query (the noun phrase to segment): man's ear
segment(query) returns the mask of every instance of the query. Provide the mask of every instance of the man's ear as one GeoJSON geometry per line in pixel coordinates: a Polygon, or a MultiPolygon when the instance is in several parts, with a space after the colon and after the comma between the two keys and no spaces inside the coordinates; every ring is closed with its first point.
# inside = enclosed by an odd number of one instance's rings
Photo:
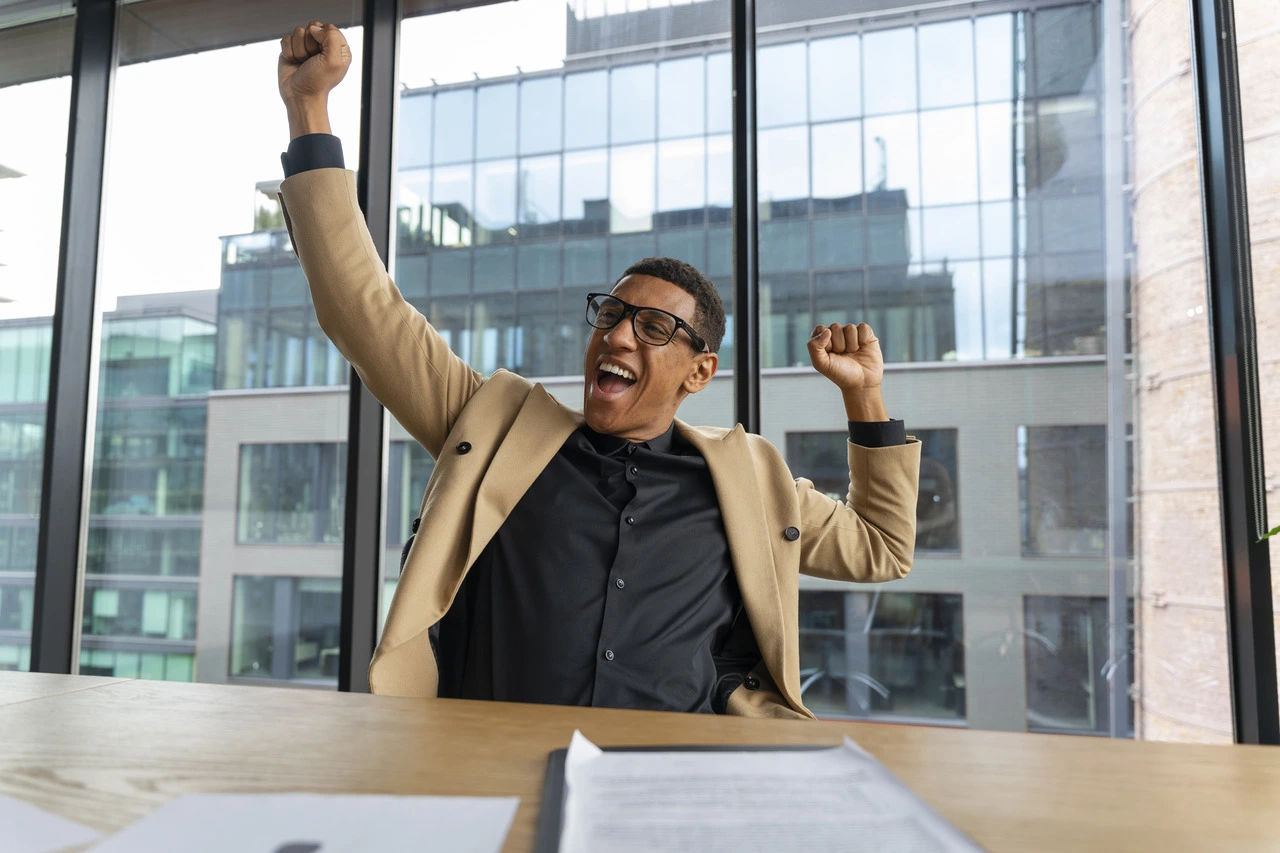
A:
{"type": "Polygon", "coordinates": [[[688,394],[698,393],[709,383],[716,373],[718,368],[718,355],[714,353],[702,353],[697,356],[689,373],[682,385],[684,391],[688,394]]]}

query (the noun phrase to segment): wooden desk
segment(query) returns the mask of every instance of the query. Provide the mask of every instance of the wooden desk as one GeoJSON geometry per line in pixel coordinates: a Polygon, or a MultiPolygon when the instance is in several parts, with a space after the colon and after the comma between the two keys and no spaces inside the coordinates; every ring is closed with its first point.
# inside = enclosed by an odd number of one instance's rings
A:
{"type": "Polygon", "coordinates": [[[299,690],[60,677],[68,689],[50,693],[51,677],[0,672],[0,791],[105,831],[121,828],[178,793],[296,791],[520,796],[521,805],[505,851],[531,849],[547,752],[566,746],[575,727],[601,745],[729,743],[772,744],[836,744],[845,732],[878,757],[913,789],[992,853],[1056,853],[1060,851],[1274,851],[1280,848],[1280,748],[1196,746],[858,723],[813,723],[447,700],[414,700],[299,690]]]}
{"type": "Polygon", "coordinates": [[[0,672],[0,705],[13,704],[81,690],[91,689],[122,681],[122,679],[94,676],[72,677],[41,673],[20,673],[0,672]]]}

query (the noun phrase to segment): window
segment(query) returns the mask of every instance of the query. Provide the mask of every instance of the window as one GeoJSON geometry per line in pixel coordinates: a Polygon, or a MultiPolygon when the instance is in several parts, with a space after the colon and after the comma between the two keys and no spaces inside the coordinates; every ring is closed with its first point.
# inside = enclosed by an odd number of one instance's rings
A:
{"type": "MultiPolygon", "coordinates": [[[[1277,24],[1276,10],[1269,5],[1235,11],[1234,20],[1241,48],[1237,61],[1241,80],[1241,120],[1246,138],[1251,140],[1245,147],[1245,162],[1250,200],[1249,223],[1252,261],[1255,271],[1273,263],[1274,252],[1264,238],[1278,217],[1261,199],[1268,198],[1272,192],[1269,178],[1280,161],[1280,153],[1273,139],[1251,141],[1275,118],[1275,109],[1267,99],[1266,89],[1244,82],[1258,79],[1257,63],[1274,48],[1275,40],[1272,30],[1277,24]],[[1259,33],[1260,49],[1245,46],[1245,37],[1240,33],[1259,33]]],[[[1273,437],[1280,433],[1280,370],[1280,351],[1274,330],[1280,327],[1280,311],[1277,307],[1276,282],[1270,274],[1255,274],[1253,281],[1255,320],[1258,331],[1258,354],[1263,435],[1273,437]]],[[[1280,539],[1273,535],[1270,540],[1273,597],[1280,589],[1280,539]]],[[[1279,471],[1275,451],[1264,455],[1265,473],[1269,482],[1275,482],[1279,471]]],[[[1268,525],[1280,524],[1280,509],[1272,491],[1269,503],[1268,525]]],[[[1207,594],[1210,581],[1206,576],[1197,585],[1203,584],[1207,594]]]]}
{"type": "Polygon", "coordinates": [[[234,580],[234,601],[232,606],[230,664],[228,675],[235,678],[293,681],[334,686],[337,680],[341,581],[335,578],[236,576],[234,580]]]}
{"type": "MultiPolygon", "coordinates": [[[[1109,650],[1107,599],[1070,596],[1026,596],[1025,601],[1027,723],[1029,730],[1095,733],[1104,734],[1108,731],[1107,687],[1109,650]]],[[[1128,727],[1133,727],[1133,704],[1130,700],[1128,727]]],[[[1128,632],[1132,636],[1132,604],[1130,600],[1128,632]]]]}
{"type": "Polygon", "coordinates": [[[343,443],[310,444],[245,444],[240,449],[237,521],[237,543],[245,544],[340,544],[343,536],[343,510],[346,469],[346,448],[343,443]]]}
{"type": "Polygon", "coordinates": [[[1023,547],[1026,553],[1036,555],[1102,556],[1107,542],[1105,464],[1106,430],[1104,426],[1064,426],[1060,427],[1018,427],[1018,452],[1023,523],[1023,547]]]}
{"type": "Polygon", "coordinates": [[[120,584],[108,585],[95,581],[93,586],[86,589],[87,601],[81,631],[87,636],[127,637],[194,642],[196,618],[196,589],[176,589],[134,588],[120,584]]]}
{"type": "Polygon", "coordinates": [[[963,607],[961,595],[882,592],[808,591],[801,591],[800,648],[801,688],[805,703],[818,717],[903,719],[917,721],[964,721],[966,717],[963,607]]]}
{"type": "MultiPolygon", "coordinates": [[[[24,26],[0,26],[0,120],[12,131],[0,134],[0,579],[0,670],[29,668],[36,564],[36,539],[39,520],[52,324],[58,271],[71,83],[69,75],[32,80],[30,44],[43,42],[48,56],[72,56],[72,29],[66,26],[51,38],[47,27],[38,23],[24,26]]],[[[50,4],[53,14],[69,14],[72,10],[70,2],[50,4]]]]}

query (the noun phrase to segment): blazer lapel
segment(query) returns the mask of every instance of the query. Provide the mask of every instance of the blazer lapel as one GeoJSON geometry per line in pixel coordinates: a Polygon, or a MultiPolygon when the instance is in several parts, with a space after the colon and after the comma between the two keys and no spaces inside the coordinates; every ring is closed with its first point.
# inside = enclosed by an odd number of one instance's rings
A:
{"type": "Polygon", "coordinates": [[[540,383],[532,388],[485,473],[478,487],[466,565],[471,566],[524,494],[555,455],[566,440],[582,424],[582,415],[566,407],[550,395],[540,383]]]}
{"type": "Polygon", "coordinates": [[[786,634],[781,601],[765,513],[744,430],[739,424],[721,439],[711,438],[677,420],[677,433],[697,449],[707,462],[719,502],[731,557],[744,605],[765,662],[775,683],[793,706],[800,707],[798,684],[792,684],[786,661],[786,634]]]}

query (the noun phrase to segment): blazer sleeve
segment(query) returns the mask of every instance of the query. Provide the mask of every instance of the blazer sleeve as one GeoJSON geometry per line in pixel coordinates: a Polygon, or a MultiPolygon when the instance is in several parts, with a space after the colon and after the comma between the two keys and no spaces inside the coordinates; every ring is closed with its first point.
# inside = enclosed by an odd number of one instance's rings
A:
{"type": "Polygon", "coordinates": [[[801,573],[839,581],[880,582],[904,577],[913,565],[921,443],[911,437],[905,445],[871,448],[848,443],[850,486],[845,503],[818,492],[807,478],[795,480],[801,515],[801,573]]]}
{"type": "Polygon", "coordinates": [[[310,287],[319,326],[358,373],[362,381],[400,423],[433,457],[437,457],[462,408],[483,383],[482,377],[453,352],[424,316],[403,299],[378,255],[357,202],[354,173],[345,169],[326,168],[302,172],[286,179],[281,186],[280,198],[288,232],[310,287]]]}

